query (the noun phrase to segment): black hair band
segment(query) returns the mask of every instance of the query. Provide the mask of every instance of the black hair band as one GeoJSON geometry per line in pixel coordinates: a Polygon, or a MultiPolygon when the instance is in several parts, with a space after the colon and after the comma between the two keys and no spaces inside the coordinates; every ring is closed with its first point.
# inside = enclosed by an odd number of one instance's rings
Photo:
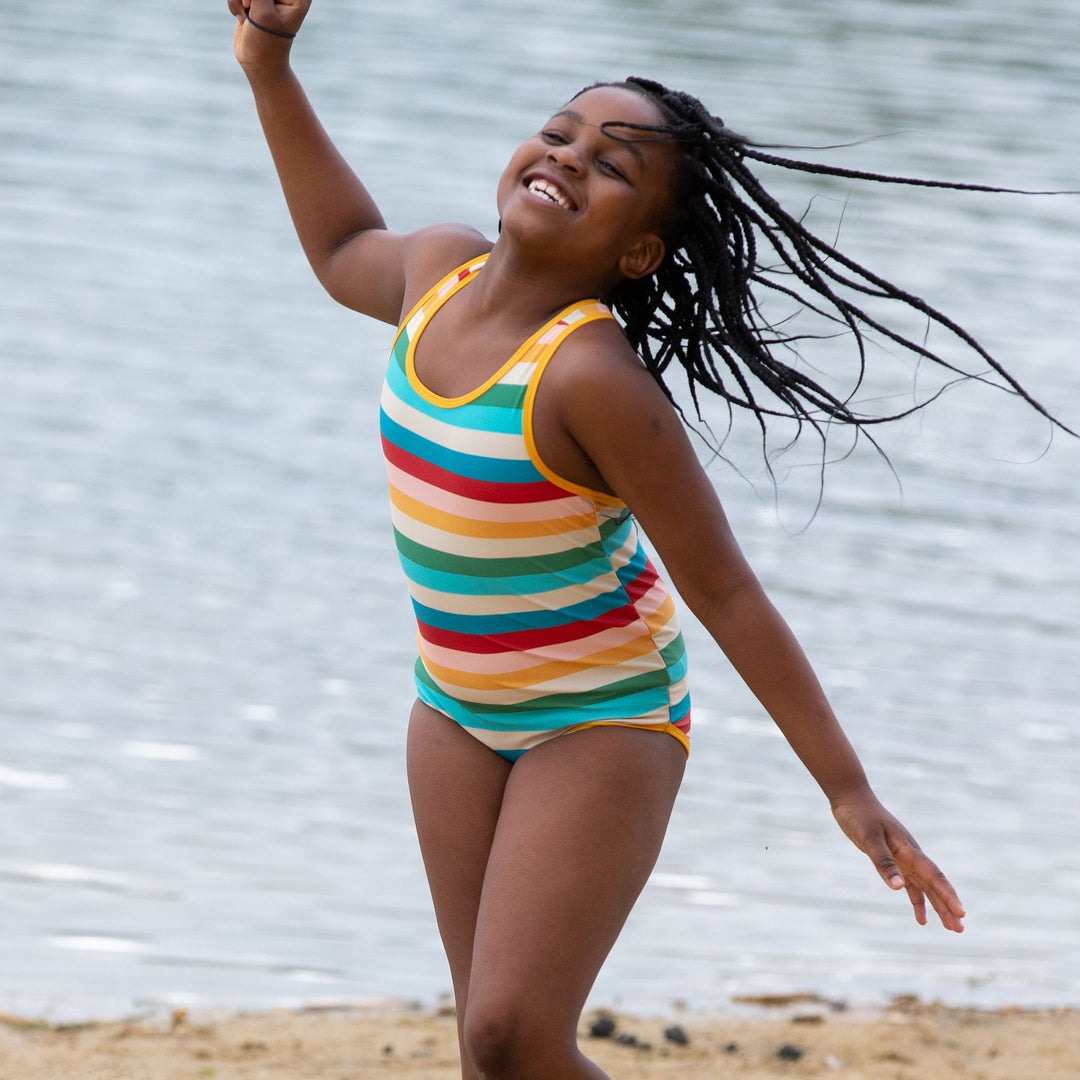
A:
{"type": "Polygon", "coordinates": [[[255,21],[251,16],[249,11],[245,12],[247,22],[248,22],[257,29],[266,33],[282,38],[289,39],[293,39],[297,35],[272,28],[261,24],[255,21]]]}

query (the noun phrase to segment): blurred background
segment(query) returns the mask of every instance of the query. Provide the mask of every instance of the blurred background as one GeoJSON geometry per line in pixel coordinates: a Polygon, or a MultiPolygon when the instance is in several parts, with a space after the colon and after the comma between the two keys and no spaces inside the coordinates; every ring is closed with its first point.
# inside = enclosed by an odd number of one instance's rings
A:
{"type": "MultiPolygon", "coordinates": [[[[326,999],[397,997],[429,1003],[449,988],[410,821],[402,762],[415,633],[388,526],[375,404],[392,330],[334,306],[313,280],[291,231],[244,79],[231,58],[232,21],[223,4],[88,6],[60,0],[6,11],[0,64],[0,1010],[63,1019],[186,1005],[256,1008],[326,999]]],[[[737,424],[710,470],[752,562],[805,644],[881,794],[949,873],[971,912],[963,938],[919,926],[834,826],[824,800],[722,658],[687,614],[695,706],[695,752],[661,863],[595,989],[595,1001],[640,1010],[723,1006],[733,994],[808,990],[871,1005],[900,992],[982,1005],[1080,1004],[1080,798],[1080,447],[1007,395],[969,384],[880,437],[894,469],[866,445],[827,470],[820,510],[820,446],[778,458],[770,481],[752,428],[737,424]]],[[[294,48],[294,62],[327,126],[399,230],[453,218],[495,234],[495,182],[512,149],[580,86],[642,73],[696,93],[733,127],[763,142],[817,145],[890,137],[806,155],[849,167],[1039,189],[1080,188],[1080,20],[1073,0],[834,0],[830,1],[554,0],[525,9],[502,0],[403,0],[387,7],[318,0],[294,48]]],[[[767,185],[852,254],[957,318],[1066,423],[1080,426],[1080,196],[977,195],[829,181],[762,168],[767,185]]],[[[889,404],[910,399],[917,372],[881,349],[867,392],[889,404]]],[[[851,342],[816,344],[806,356],[826,373],[851,361],[851,342]]],[[[962,353],[935,330],[928,341],[949,357],[962,353]]]]}

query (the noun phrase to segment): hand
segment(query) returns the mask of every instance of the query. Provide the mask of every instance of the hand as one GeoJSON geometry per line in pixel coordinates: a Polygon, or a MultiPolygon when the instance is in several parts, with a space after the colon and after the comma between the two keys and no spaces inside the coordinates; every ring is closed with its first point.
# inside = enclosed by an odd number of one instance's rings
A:
{"type": "Polygon", "coordinates": [[[279,59],[287,56],[291,42],[286,38],[260,29],[248,21],[248,15],[261,26],[283,34],[296,35],[306,16],[312,0],[228,0],[229,11],[238,18],[234,38],[234,53],[241,66],[249,66],[268,58],[279,59]]]}
{"type": "Polygon", "coordinates": [[[905,889],[911,901],[917,922],[921,925],[927,924],[926,904],[929,900],[945,928],[959,933],[963,931],[964,908],[951,884],[933,861],[928,858],[902,824],[885,809],[872,793],[866,792],[857,796],[838,799],[833,804],[834,817],[849,839],[872,860],[884,881],[895,890],[905,889]]]}

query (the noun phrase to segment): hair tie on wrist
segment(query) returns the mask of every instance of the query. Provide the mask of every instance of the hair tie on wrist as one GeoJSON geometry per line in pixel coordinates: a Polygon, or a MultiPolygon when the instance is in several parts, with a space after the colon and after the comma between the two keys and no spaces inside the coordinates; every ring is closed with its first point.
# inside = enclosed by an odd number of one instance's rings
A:
{"type": "Polygon", "coordinates": [[[249,11],[245,11],[246,19],[249,23],[257,29],[272,35],[287,39],[292,39],[297,35],[268,27],[257,22],[252,18],[249,11]]]}

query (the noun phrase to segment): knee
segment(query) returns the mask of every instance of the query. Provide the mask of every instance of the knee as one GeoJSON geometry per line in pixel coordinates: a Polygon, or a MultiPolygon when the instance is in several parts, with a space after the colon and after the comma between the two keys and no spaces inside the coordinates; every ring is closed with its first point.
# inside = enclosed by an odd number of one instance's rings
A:
{"type": "Polygon", "coordinates": [[[463,1044],[472,1066],[483,1080],[508,1080],[543,1075],[537,1071],[551,1055],[553,1032],[544,1032],[528,1008],[517,1008],[507,1003],[497,1003],[490,1006],[474,1005],[471,1001],[466,1011],[463,1029],[463,1044]]]}

